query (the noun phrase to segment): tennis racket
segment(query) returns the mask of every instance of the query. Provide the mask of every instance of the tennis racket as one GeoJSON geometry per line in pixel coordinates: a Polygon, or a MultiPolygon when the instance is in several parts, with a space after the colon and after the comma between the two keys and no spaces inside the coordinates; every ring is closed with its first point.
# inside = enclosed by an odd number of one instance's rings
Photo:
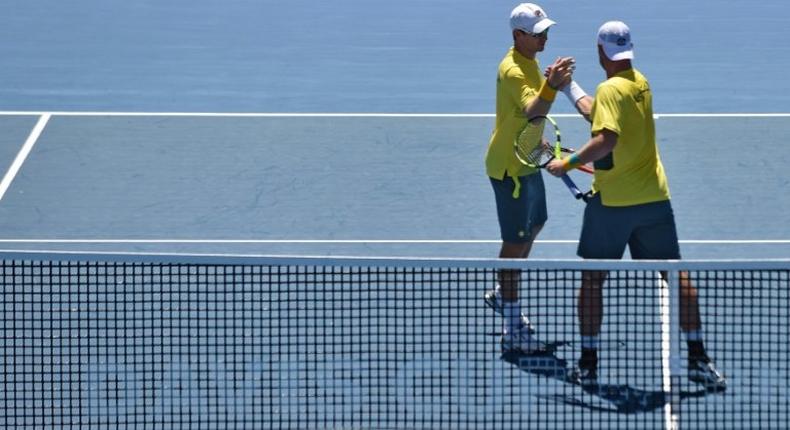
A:
{"type": "MultiPolygon", "coordinates": [[[[546,116],[538,116],[529,120],[518,136],[515,142],[515,150],[517,158],[525,165],[535,168],[545,168],[550,161],[556,158],[562,158],[575,152],[575,150],[561,146],[561,136],[559,128],[553,118],[546,116]],[[535,135],[541,136],[541,139],[536,146],[535,135]]],[[[589,174],[593,174],[594,170],[591,164],[586,164],[575,168],[589,174]]]]}
{"type": "MultiPolygon", "coordinates": [[[[538,116],[528,120],[524,128],[520,131],[515,140],[514,147],[516,157],[522,164],[535,168],[544,168],[552,159],[561,158],[563,153],[573,153],[571,149],[564,149],[561,145],[561,137],[559,129],[553,119],[547,116],[538,116]]],[[[579,189],[568,175],[564,174],[560,177],[575,198],[584,200],[588,197],[579,189]]],[[[585,165],[577,168],[587,173],[593,173],[592,169],[585,165]]]]}

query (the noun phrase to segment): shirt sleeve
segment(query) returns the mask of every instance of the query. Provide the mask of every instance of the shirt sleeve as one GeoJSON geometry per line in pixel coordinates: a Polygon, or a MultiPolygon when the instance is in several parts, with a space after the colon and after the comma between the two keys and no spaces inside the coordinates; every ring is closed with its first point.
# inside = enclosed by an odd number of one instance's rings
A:
{"type": "Polygon", "coordinates": [[[505,73],[502,80],[506,93],[512,98],[514,103],[519,106],[521,110],[524,110],[527,105],[537,96],[537,90],[528,85],[523,75],[514,68],[505,73]]]}
{"type": "Polygon", "coordinates": [[[611,131],[617,134],[621,134],[621,128],[620,124],[621,116],[621,107],[619,102],[621,97],[617,89],[612,86],[602,84],[597,89],[592,109],[592,125],[591,130],[592,134],[596,134],[606,129],[611,131]]]}

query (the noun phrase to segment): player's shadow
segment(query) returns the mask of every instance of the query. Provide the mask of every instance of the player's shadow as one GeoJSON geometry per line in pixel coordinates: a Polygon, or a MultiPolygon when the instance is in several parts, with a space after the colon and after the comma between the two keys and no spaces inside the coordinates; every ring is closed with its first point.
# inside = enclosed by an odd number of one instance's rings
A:
{"type": "MultiPolygon", "coordinates": [[[[626,384],[617,385],[609,384],[598,384],[591,386],[580,386],[569,377],[570,371],[567,361],[559,358],[553,354],[535,355],[527,355],[511,352],[502,354],[503,360],[517,367],[524,372],[549,378],[577,386],[587,393],[612,405],[614,409],[594,404],[574,395],[558,394],[537,396],[555,401],[592,410],[606,411],[627,414],[632,414],[652,411],[664,407],[670,400],[669,393],[662,391],[649,391],[631,387],[626,384]]],[[[681,391],[680,400],[702,397],[710,392],[704,389],[694,391],[681,391]]]]}
{"type": "Polygon", "coordinates": [[[562,346],[552,343],[548,349],[552,353],[533,355],[528,355],[513,351],[502,353],[502,359],[507,362],[514,365],[524,372],[559,380],[564,382],[568,382],[567,378],[568,372],[568,365],[567,361],[557,357],[553,353],[557,346],[562,346]]]}

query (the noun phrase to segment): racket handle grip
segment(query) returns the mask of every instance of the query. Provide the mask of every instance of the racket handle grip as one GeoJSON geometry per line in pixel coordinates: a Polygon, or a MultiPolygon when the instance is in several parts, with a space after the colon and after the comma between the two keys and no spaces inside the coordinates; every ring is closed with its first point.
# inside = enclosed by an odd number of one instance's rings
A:
{"type": "Polygon", "coordinates": [[[584,195],[575,184],[572,180],[567,174],[563,174],[561,177],[562,180],[573,195],[577,199],[581,199],[584,195]]]}

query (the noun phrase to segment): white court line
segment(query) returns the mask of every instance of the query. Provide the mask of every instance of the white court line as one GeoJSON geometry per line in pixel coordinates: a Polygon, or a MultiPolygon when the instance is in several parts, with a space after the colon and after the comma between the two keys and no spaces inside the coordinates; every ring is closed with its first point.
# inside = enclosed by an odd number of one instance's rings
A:
{"type": "Polygon", "coordinates": [[[658,286],[661,328],[662,384],[663,392],[669,393],[670,401],[665,403],[664,407],[665,429],[674,430],[678,429],[678,421],[680,410],[680,358],[679,343],[675,336],[680,336],[680,318],[679,314],[680,302],[680,290],[678,273],[674,271],[667,271],[668,278],[665,282],[659,273],[655,273],[658,286]]]}
{"type": "MultiPolygon", "coordinates": [[[[372,239],[368,240],[358,239],[339,240],[319,239],[0,239],[0,243],[35,244],[163,244],[333,244],[337,245],[372,244],[427,244],[431,245],[452,244],[500,244],[501,240],[386,240],[372,239]]],[[[784,240],[680,240],[680,244],[739,245],[790,245],[790,239],[784,240]]],[[[535,240],[539,244],[577,244],[578,240],[535,240]]]]}
{"type": "MultiPolygon", "coordinates": [[[[274,118],[326,117],[333,118],[344,117],[397,118],[492,118],[496,116],[492,113],[355,113],[351,112],[343,113],[294,113],[262,112],[258,113],[230,112],[112,112],[90,111],[0,111],[0,116],[41,116],[45,115],[56,116],[138,117],[234,117],[243,118],[247,117],[274,118]]],[[[731,118],[743,117],[764,118],[790,118],[790,113],[659,113],[654,115],[655,118],[731,118]]],[[[558,118],[582,118],[578,113],[558,113],[551,115],[558,118]]]]}
{"type": "Polygon", "coordinates": [[[790,117],[790,113],[666,113],[664,114],[655,114],[653,115],[655,119],[664,118],[740,118],[744,117],[765,118],[783,118],[790,117]]]}
{"type": "MultiPolygon", "coordinates": [[[[56,116],[81,116],[116,117],[120,116],[127,117],[237,117],[241,118],[250,117],[292,118],[311,117],[326,117],[330,118],[345,117],[399,118],[483,118],[494,117],[494,114],[478,113],[470,113],[466,114],[460,113],[355,113],[351,112],[345,113],[292,113],[264,112],[258,113],[252,112],[248,113],[218,112],[92,112],[88,111],[84,112],[55,111],[46,113],[56,116]]],[[[45,112],[25,111],[0,111],[0,115],[11,116],[20,116],[41,115],[45,112]]],[[[556,116],[580,116],[577,114],[561,114],[556,116]]]]}
{"type": "Polygon", "coordinates": [[[25,160],[40,136],[50,118],[51,114],[42,114],[8,170],[0,183],[0,200],[1,200],[13,181],[25,160]]]}

